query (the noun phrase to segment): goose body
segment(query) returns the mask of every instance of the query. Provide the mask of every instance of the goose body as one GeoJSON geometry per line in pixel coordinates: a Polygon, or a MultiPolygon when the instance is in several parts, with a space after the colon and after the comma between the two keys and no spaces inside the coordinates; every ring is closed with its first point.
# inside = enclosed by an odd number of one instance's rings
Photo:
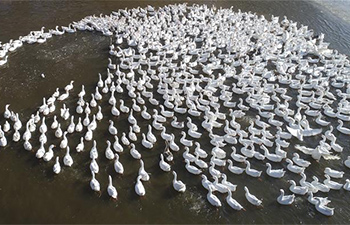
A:
{"type": "Polygon", "coordinates": [[[179,192],[185,192],[186,190],[186,185],[182,182],[183,181],[177,180],[177,173],[174,171],[172,171],[174,177],[172,182],[173,186],[174,189],[179,192]]]}
{"type": "Polygon", "coordinates": [[[116,189],[113,185],[112,180],[112,178],[109,174],[109,183],[107,189],[108,194],[111,198],[116,199],[117,199],[118,193],[116,189]]]}
{"type": "Polygon", "coordinates": [[[277,199],[277,202],[282,205],[290,205],[294,202],[295,196],[294,194],[290,195],[286,195],[284,194],[284,190],[282,189],[280,189],[280,194],[277,199]]]}
{"type": "Polygon", "coordinates": [[[245,196],[248,201],[249,202],[253,205],[257,206],[261,206],[262,205],[262,201],[260,200],[255,196],[250,193],[248,188],[245,186],[244,188],[245,192],[245,196]]]}

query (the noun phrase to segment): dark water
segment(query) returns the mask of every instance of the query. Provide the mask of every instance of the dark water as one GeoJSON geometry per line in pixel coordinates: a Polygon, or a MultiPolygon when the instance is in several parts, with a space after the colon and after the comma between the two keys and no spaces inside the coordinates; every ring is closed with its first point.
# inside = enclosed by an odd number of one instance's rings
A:
{"type": "MultiPolygon", "coordinates": [[[[88,154],[78,155],[72,151],[72,155],[75,161],[72,168],[64,168],[60,175],[53,176],[52,171],[53,161],[47,163],[39,162],[34,155],[23,150],[22,143],[12,144],[0,152],[0,223],[7,223],[350,223],[349,194],[344,191],[329,192],[329,197],[336,208],[335,215],[331,218],[326,218],[315,211],[314,207],[307,202],[305,197],[297,197],[293,207],[281,207],[276,201],[280,188],[287,189],[288,185],[285,180],[292,178],[299,181],[299,177],[288,174],[286,179],[276,181],[263,173],[261,181],[249,178],[245,175],[231,177],[231,181],[241,187],[245,185],[249,186],[251,192],[264,197],[264,208],[258,209],[252,206],[245,200],[242,187],[234,193],[234,198],[247,208],[247,212],[237,212],[229,208],[226,203],[220,210],[213,209],[206,200],[206,192],[200,185],[200,177],[191,176],[184,170],[182,161],[172,167],[179,172],[179,176],[187,185],[187,191],[179,196],[172,188],[171,183],[172,175],[160,171],[158,167],[158,155],[163,146],[159,143],[151,152],[142,152],[147,171],[152,174],[150,182],[144,183],[147,192],[145,197],[140,199],[134,193],[135,174],[139,166],[126,151],[120,156],[126,173],[122,176],[114,176],[114,185],[118,188],[119,198],[116,202],[109,200],[106,192],[107,184],[107,174],[113,174],[113,162],[108,162],[103,156],[105,147],[106,133],[98,133],[93,137],[97,140],[101,140],[98,145],[100,151],[99,162],[101,172],[97,175],[103,192],[100,198],[91,191],[89,185],[90,178],[88,154]]],[[[110,39],[97,33],[85,32],[78,32],[53,38],[42,44],[26,45],[10,55],[8,64],[0,69],[0,113],[6,103],[11,103],[11,109],[19,112],[22,120],[27,118],[41,105],[42,97],[51,95],[57,87],[63,88],[70,80],[75,79],[75,95],[79,92],[81,84],[85,84],[87,93],[93,91],[99,71],[105,73],[110,39]],[[39,75],[43,73],[47,76],[44,80],[39,75]]],[[[0,40],[4,42],[27,34],[32,30],[39,30],[43,25],[48,29],[60,25],[67,25],[73,21],[77,21],[88,15],[103,13],[107,14],[120,8],[151,5],[160,6],[170,3],[169,1],[97,1],[49,2],[35,1],[0,1],[0,40]]],[[[217,7],[230,7],[265,15],[266,19],[273,15],[286,16],[294,21],[307,25],[318,33],[325,32],[325,40],[331,43],[330,47],[350,56],[350,25],[343,20],[309,2],[297,1],[202,1],[209,5],[213,4],[217,7]]],[[[118,128],[123,126],[126,116],[118,118],[118,128]]],[[[70,146],[76,146],[78,139],[73,137],[69,141],[70,146]]],[[[342,146],[349,146],[349,140],[339,140],[342,146]]],[[[329,162],[323,162],[323,165],[313,165],[317,171],[329,162]]],[[[108,124],[101,124],[98,128],[106,128],[108,124]]],[[[85,146],[88,151],[92,147],[90,143],[85,146]]],[[[142,124],[140,128],[145,129],[146,124],[142,124]]],[[[103,106],[106,112],[111,109],[103,106]]],[[[177,154],[178,160],[183,156],[177,154]]],[[[264,170],[263,166],[256,169],[264,170]]],[[[59,155],[64,156],[63,150],[59,155]]],[[[47,124],[52,124],[50,119],[47,124]]]]}

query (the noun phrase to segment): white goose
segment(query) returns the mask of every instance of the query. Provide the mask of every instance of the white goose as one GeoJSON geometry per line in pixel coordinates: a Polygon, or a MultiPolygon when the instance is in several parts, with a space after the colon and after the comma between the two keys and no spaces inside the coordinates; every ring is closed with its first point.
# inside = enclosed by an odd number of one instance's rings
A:
{"type": "Polygon", "coordinates": [[[282,189],[280,189],[280,194],[277,199],[277,202],[282,205],[290,205],[294,202],[295,196],[294,194],[290,195],[286,195],[284,194],[284,190],[282,189]]]}
{"type": "Polygon", "coordinates": [[[212,193],[213,192],[213,188],[212,185],[209,185],[209,190],[207,195],[207,199],[211,205],[212,205],[216,207],[220,207],[222,206],[221,201],[218,199],[219,198],[212,193]]]}
{"type": "Polygon", "coordinates": [[[163,154],[160,154],[160,158],[159,165],[161,169],[165,172],[170,172],[171,168],[171,167],[168,163],[164,161],[164,157],[163,154]]]}
{"type": "Polygon", "coordinates": [[[107,145],[105,152],[105,157],[109,160],[113,160],[115,158],[115,154],[113,152],[111,148],[111,142],[108,140],[106,141],[107,145]]]}
{"type": "Polygon", "coordinates": [[[173,186],[174,189],[179,192],[185,192],[186,190],[186,185],[182,182],[183,181],[177,180],[177,173],[174,171],[172,171],[174,177],[172,182],[173,186]]]}
{"type": "Polygon", "coordinates": [[[80,143],[77,145],[76,150],[78,153],[83,151],[84,149],[84,137],[81,137],[80,139],[80,143]]]}
{"type": "Polygon", "coordinates": [[[137,178],[137,180],[135,186],[135,190],[136,194],[140,196],[144,196],[146,193],[145,189],[141,181],[142,176],[140,174],[137,178]]]}
{"type": "Polygon", "coordinates": [[[56,160],[56,161],[53,167],[53,171],[55,174],[59,174],[61,171],[61,167],[59,162],[59,158],[57,155],[56,160]]]}
{"type": "Polygon", "coordinates": [[[70,149],[68,145],[66,148],[66,153],[63,159],[64,165],[70,167],[71,167],[73,163],[73,159],[70,154],[70,149]]]}
{"type": "Polygon", "coordinates": [[[248,188],[245,186],[244,188],[245,192],[245,196],[248,201],[252,204],[256,206],[260,206],[262,205],[262,201],[260,200],[255,196],[250,193],[248,188]]]}
{"type": "Polygon", "coordinates": [[[236,200],[232,198],[232,192],[230,191],[229,190],[228,195],[226,198],[226,201],[231,208],[233,208],[233,209],[238,211],[242,210],[246,211],[245,210],[241,204],[236,201],[236,200]]]}
{"type": "Polygon", "coordinates": [[[131,147],[130,152],[131,156],[135,159],[141,159],[141,155],[139,151],[135,149],[135,146],[132,142],[130,145],[131,147]]]}
{"type": "Polygon", "coordinates": [[[138,171],[138,175],[141,176],[141,180],[144,181],[149,181],[150,177],[148,173],[146,172],[144,167],[144,163],[142,159],[140,159],[140,167],[138,171]]]}
{"type": "Polygon", "coordinates": [[[118,194],[116,189],[113,185],[112,182],[112,178],[109,174],[109,183],[107,189],[108,194],[111,198],[116,199],[117,199],[118,194]]]}
{"type": "Polygon", "coordinates": [[[100,192],[100,184],[95,177],[95,173],[94,172],[90,172],[92,173],[92,179],[90,181],[90,186],[92,190],[96,192],[100,192]]]}
{"type": "Polygon", "coordinates": [[[146,134],[142,133],[142,141],[141,142],[144,147],[148,149],[152,149],[153,148],[153,144],[149,141],[147,140],[145,135],[146,134]]]}
{"type": "Polygon", "coordinates": [[[119,156],[116,152],[115,156],[114,167],[115,171],[119,174],[123,174],[124,172],[124,168],[122,164],[119,160],[119,156]]]}
{"type": "Polygon", "coordinates": [[[282,178],[284,176],[285,172],[285,170],[283,169],[272,169],[272,167],[270,163],[266,163],[267,168],[268,167],[266,171],[266,172],[270,177],[277,178],[282,178]]]}
{"type": "Polygon", "coordinates": [[[191,162],[187,159],[185,159],[186,167],[185,165],[186,170],[192,174],[197,175],[201,174],[202,172],[201,170],[194,166],[189,163],[191,162]]]}
{"type": "Polygon", "coordinates": [[[262,172],[263,171],[259,171],[255,169],[252,169],[249,161],[247,160],[245,161],[246,167],[245,171],[247,175],[254,177],[260,177],[262,172]]]}
{"type": "Polygon", "coordinates": [[[53,153],[53,147],[54,149],[55,145],[50,145],[48,151],[46,152],[45,153],[43,157],[44,161],[48,162],[49,161],[53,158],[54,154],[53,153]]]}

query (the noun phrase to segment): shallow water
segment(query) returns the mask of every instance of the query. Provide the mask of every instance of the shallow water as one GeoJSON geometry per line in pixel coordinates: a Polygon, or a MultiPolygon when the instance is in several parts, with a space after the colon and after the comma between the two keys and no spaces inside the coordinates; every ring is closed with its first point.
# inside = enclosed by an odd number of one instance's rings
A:
{"type": "MultiPolygon", "coordinates": [[[[289,185],[284,181],[290,178],[299,180],[298,176],[287,173],[283,180],[276,180],[263,173],[261,181],[245,176],[230,176],[231,181],[241,187],[232,196],[247,208],[247,212],[236,212],[226,205],[218,210],[211,207],[206,199],[206,192],[200,185],[200,177],[189,175],[181,161],[181,154],[174,155],[177,162],[173,167],[179,173],[179,178],[187,184],[187,191],[183,194],[176,194],[171,185],[172,175],[161,171],[158,166],[159,153],[165,145],[158,142],[152,151],[142,151],[147,171],[151,173],[151,180],[144,183],[147,192],[145,197],[140,199],[134,194],[134,183],[139,164],[132,159],[127,149],[120,157],[126,171],[123,176],[113,176],[113,181],[118,190],[119,198],[116,202],[109,200],[105,190],[107,186],[107,174],[113,174],[113,162],[108,162],[103,155],[106,137],[113,142],[108,133],[94,133],[100,152],[99,158],[100,172],[97,176],[103,192],[100,198],[90,190],[89,157],[87,153],[78,155],[72,151],[72,155],[75,161],[72,168],[64,168],[60,175],[54,177],[52,171],[53,161],[48,163],[38,162],[34,155],[25,151],[21,142],[11,145],[0,151],[0,223],[7,223],[350,223],[350,209],[348,205],[350,194],[343,191],[331,191],[328,195],[336,209],[334,217],[327,218],[316,212],[313,206],[308,203],[305,197],[298,197],[292,207],[279,206],[276,200],[280,188],[286,189],[289,185]],[[264,198],[264,208],[258,209],[252,206],[244,199],[243,185],[249,186],[251,192],[264,198]]],[[[99,72],[104,73],[107,65],[109,38],[96,33],[86,32],[78,32],[53,38],[42,44],[26,45],[10,55],[8,64],[0,70],[0,110],[7,103],[11,103],[11,109],[19,112],[23,122],[41,105],[42,97],[51,95],[57,87],[63,88],[70,80],[75,79],[75,96],[80,90],[81,83],[85,85],[88,94],[93,90],[99,72]],[[43,72],[47,78],[40,78],[43,72]]],[[[120,8],[146,6],[146,2],[133,1],[126,3],[121,1],[49,2],[34,1],[18,2],[6,2],[0,2],[0,40],[4,42],[28,33],[32,30],[40,30],[41,26],[52,28],[58,25],[65,25],[91,14],[109,13],[120,8]]],[[[325,40],[331,43],[330,47],[350,56],[350,25],[327,10],[320,12],[320,8],[308,2],[296,1],[289,2],[285,1],[205,1],[201,3],[213,4],[217,7],[231,7],[245,11],[251,11],[269,18],[271,14],[281,16],[285,15],[290,19],[307,25],[318,33],[325,32],[325,40]]],[[[321,168],[333,162],[323,161],[318,165],[313,164],[311,169],[321,178],[321,168]]],[[[126,116],[119,116],[117,125],[123,132],[126,116]]],[[[350,142],[340,135],[338,139],[342,146],[348,146],[350,142]]],[[[76,146],[78,138],[73,135],[69,140],[70,146],[76,146]]],[[[152,5],[161,6],[169,3],[164,1],[151,1],[152,5]]],[[[99,124],[99,129],[106,130],[108,124],[99,124]]],[[[254,165],[257,169],[265,170],[261,163],[254,165]]],[[[350,148],[345,148],[342,158],[343,160],[350,148]]],[[[76,99],[70,99],[68,102],[75,106],[76,99]]],[[[103,109],[107,113],[111,107],[106,105],[103,109]]],[[[87,143],[85,150],[91,149],[91,143],[87,143]]],[[[147,124],[139,124],[144,131],[147,124]]],[[[57,153],[63,157],[64,151],[57,153]]],[[[52,118],[46,123],[51,124],[52,118]]]]}

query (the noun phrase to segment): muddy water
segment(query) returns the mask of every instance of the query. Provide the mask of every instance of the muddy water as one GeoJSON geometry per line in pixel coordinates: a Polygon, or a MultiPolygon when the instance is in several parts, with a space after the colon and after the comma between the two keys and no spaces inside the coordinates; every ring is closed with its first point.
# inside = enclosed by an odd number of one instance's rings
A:
{"type": "MultiPolygon", "coordinates": [[[[22,143],[14,144],[0,151],[0,223],[7,223],[350,223],[350,210],[348,206],[349,194],[342,191],[328,193],[332,201],[332,206],[336,206],[336,215],[329,219],[317,213],[304,197],[298,197],[293,207],[282,207],[275,201],[279,188],[287,189],[286,179],[300,179],[290,174],[283,181],[270,178],[263,174],[261,181],[249,178],[245,175],[229,177],[231,181],[240,187],[234,194],[235,199],[247,208],[247,212],[236,212],[226,205],[217,211],[206,202],[206,193],[200,185],[200,178],[188,174],[185,170],[180,154],[175,155],[176,164],[172,167],[179,173],[179,178],[187,184],[187,191],[180,195],[174,192],[171,185],[172,175],[160,171],[158,167],[158,155],[164,146],[159,142],[152,151],[142,151],[147,171],[151,173],[151,182],[144,183],[147,192],[145,197],[140,199],[134,194],[134,181],[139,164],[132,159],[127,149],[120,158],[125,168],[125,174],[121,176],[113,175],[114,183],[120,196],[116,202],[109,200],[106,191],[108,174],[113,174],[113,163],[106,160],[103,155],[106,139],[113,140],[105,131],[108,125],[104,123],[98,126],[101,131],[94,136],[98,143],[100,172],[97,176],[103,191],[100,197],[90,191],[89,157],[86,151],[84,154],[71,153],[75,161],[71,169],[64,168],[59,176],[53,176],[52,169],[54,162],[38,162],[34,155],[27,152],[22,148],[22,143]],[[247,185],[253,193],[264,197],[265,208],[260,209],[250,206],[244,198],[242,185],[247,185]]],[[[75,87],[86,86],[87,93],[91,93],[98,79],[97,74],[104,73],[107,65],[109,38],[96,33],[79,32],[49,39],[45,44],[26,45],[10,55],[9,62],[6,66],[0,69],[0,110],[7,103],[11,103],[11,109],[19,112],[22,119],[28,118],[41,103],[42,97],[51,95],[57,87],[63,88],[70,80],[75,79],[75,87]],[[47,78],[40,78],[43,72],[47,78]]],[[[146,6],[146,1],[127,1],[86,1],[82,2],[0,1],[0,40],[4,42],[42,27],[53,28],[57,25],[65,25],[91,14],[109,13],[120,8],[146,6]]],[[[318,33],[323,32],[331,47],[349,55],[350,25],[327,10],[308,2],[296,1],[204,1],[201,3],[213,4],[217,7],[231,7],[264,15],[268,18],[271,14],[281,16],[285,15],[290,19],[307,25],[318,33]]],[[[123,132],[126,116],[121,116],[116,124],[123,132]]],[[[69,140],[70,146],[76,146],[79,137],[72,135],[69,140]]],[[[153,6],[162,6],[169,1],[150,1],[153,6]]],[[[314,171],[318,171],[330,162],[322,162],[322,165],[313,165],[314,171]]],[[[107,104],[102,107],[106,115],[111,109],[107,104]]],[[[76,98],[67,102],[74,110],[76,98]]],[[[349,140],[341,139],[340,144],[349,146],[349,140]]],[[[257,164],[257,169],[264,170],[263,164],[257,164]]],[[[58,155],[64,156],[63,150],[56,150],[58,155]]],[[[91,143],[87,143],[86,150],[91,149],[91,143]]],[[[78,93],[81,88],[75,88],[74,95],[78,93]]],[[[147,124],[139,124],[144,131],[147,124]]],[[[53,132],[49,133],[49,138],[53,136],[53,132]]],[[[37,142],[33,148],[39,148],[37,142]]],[[[51,124],[52,118],[47,123],[51,124]]]]}

